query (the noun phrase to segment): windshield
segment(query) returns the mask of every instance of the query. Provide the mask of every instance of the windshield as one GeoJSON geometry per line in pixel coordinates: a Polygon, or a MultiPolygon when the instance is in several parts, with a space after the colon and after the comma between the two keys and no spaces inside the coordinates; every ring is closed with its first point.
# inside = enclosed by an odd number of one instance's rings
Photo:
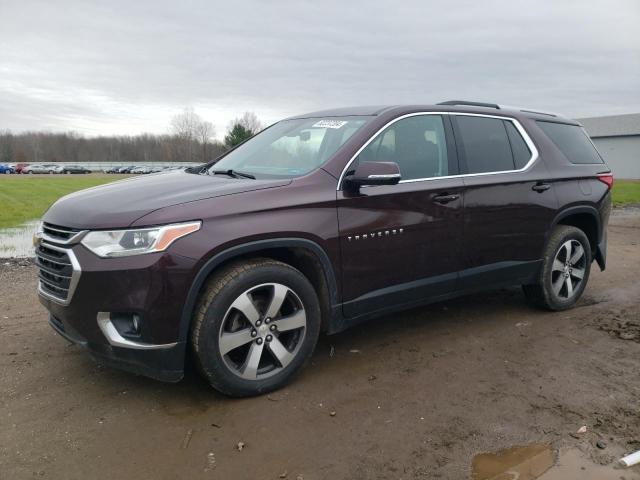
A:
{"type": "Polygon", "coordinates": [[[348,117],[314,118],[286,120],[275,124],[244,143],[210,167],[210,174],[214,171],[232,170],[252,175],[258,178],[290,178],[304,175],[319,167],[360,128],[372,117],[366,116],[348,117]]]}

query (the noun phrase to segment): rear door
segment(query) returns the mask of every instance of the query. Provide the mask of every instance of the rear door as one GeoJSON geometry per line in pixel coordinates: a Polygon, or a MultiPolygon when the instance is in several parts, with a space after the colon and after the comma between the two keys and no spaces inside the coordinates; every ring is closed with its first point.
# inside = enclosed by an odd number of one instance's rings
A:
{"type": "Polygon", "coordinates": [[[463,255],[459,286],[464,289],[529,281],[538,269],[548,229],[556,213],[557,201],[547,170],[534,145],[521,125],[514,119],[484,115],[451,114],[465,187],[463,231],[463,255]]]}
{"type": "Polygon", "coordinates": [[[395,161],[399,166],[402,178],[399,184],[391,186],[362,187],[359,191],[339,190],[337,198],[342,263],[344,311],[346,317],[355,317],[366,313],[381,312],[400,305],[418,304],[428,297],[436,297],[455,289],[460,259],[463,182],[457,175],[458,166],[450,122],[447,115],[427,114],[414,114],[397,119],[365,145],[347,171],[353,171],[359,161],[395,161]]]}

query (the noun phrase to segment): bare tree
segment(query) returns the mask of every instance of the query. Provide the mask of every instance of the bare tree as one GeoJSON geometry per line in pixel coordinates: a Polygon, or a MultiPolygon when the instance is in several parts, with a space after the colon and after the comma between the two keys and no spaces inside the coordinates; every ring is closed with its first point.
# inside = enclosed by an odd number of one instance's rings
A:
{"type": "Polygon", "coordinates": [[[193,161],[194,151],[194,144],[196,140],[198,126],[202,121],[199,115],[195,113],[194,109],[190,107],[184,109],[182,113],[173,116],[171,120],[171,129],[179,143],[179,148],[180,152],[184,157],[184,161],[193,161]]]}
{"type": "Polygon", "coordinates": [[[240,124],[245,130],[249,131],[253,135],[261,131],[264,127],[262,123],[254,112],[245,112],[240,118],[236,118],[231,124],[232,125],[240,124]]]}
{"type": "Polygon", "coordinates": [[[179,145],[179,149],[187,161],[194,161],[196,156],[195,152],[198,145],[202,147],[202,161],[207,161],[207,157],[208,147],[215,132],[215,128],[212,123],[204,120],[196,113],[193,108],[185,108],[182,113],[174,116],[171,120],[171,130],[179,145]]]}
{"type": "Polygon", "coordinates": [[[215,128],[212,122],[206,121],[201,121],[197,126],[196,130],[197,140],[201,144],[202,152],[202,161],[207,163],[208,159],[208,147],[213,136],[215,136],[215,128]]]}
{"type": "Polygon", "coordinates": [[[29,138],[29,142],[32,150],[34,162],[39,162],[41,155],[41,134],[37,133],[33,133],[29,138]]]}

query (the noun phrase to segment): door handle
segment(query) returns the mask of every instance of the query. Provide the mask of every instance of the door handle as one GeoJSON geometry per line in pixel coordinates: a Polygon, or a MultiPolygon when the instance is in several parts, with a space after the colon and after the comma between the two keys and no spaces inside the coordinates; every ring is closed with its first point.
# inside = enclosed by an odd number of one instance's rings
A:
{"type": "Polygon", "coordinates": [[[532,185],[532,190],[536,191],[540,193],[541,193],[551,188],[551,184],[548,183],[538,182],[533,186],[532,185]]]}
{"type": "Polygon", "coordinates": [[[458,194],[440,194],[433,197],[433,201],[442,204],[446,204],[456,200],[460,197],[459,196],[458,194]]]}

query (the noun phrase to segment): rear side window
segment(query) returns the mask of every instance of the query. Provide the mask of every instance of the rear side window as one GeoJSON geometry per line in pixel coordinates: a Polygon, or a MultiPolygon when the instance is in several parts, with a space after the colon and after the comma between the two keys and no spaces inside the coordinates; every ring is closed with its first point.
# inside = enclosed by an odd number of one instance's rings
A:
{"type": "Polygon", "coordinates": [[[466,161],[467,173],[480,173],[506,171],[513,170],[515,166],[510,143],[504,123],[501,119],[481,117],[456,115],[456,120],[466,161]]]}
{"type": "Polygon", "coordinates": [[[580,126],[541,121],[536,123],[552,141],[570,162],[576,164],[599,164],[604,163],[602,159],[584,131],[580,126]]]}
{"type": "Polygon", "coordinates": [[[515,166],[516,169],[522,169],[529,161],[531,157],[531,153],[525,141],[515,126],[512,121],[504,121],[511,147],[515,166]]]}

